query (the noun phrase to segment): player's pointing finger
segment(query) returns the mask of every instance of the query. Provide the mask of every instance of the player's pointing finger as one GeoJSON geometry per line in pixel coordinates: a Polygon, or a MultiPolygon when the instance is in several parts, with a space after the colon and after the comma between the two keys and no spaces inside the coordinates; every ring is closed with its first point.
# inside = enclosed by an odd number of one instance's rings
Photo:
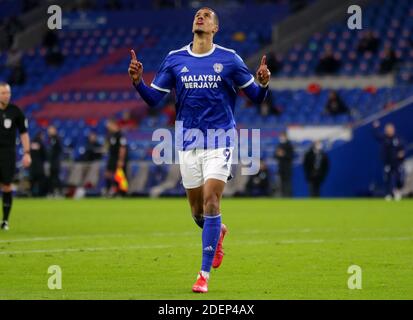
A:
{"type": "Polygon", "coordinates": [[[134,50],[133,49],[129,52],[131,52],[131,56],[132,60],[137,60],[137,58],[134,50]]]}
{"type": "Polygon", "coordinates": [[[264,55],[261,60],[261,64],[259,65],[266,65],[266,55],[264,55]]]}

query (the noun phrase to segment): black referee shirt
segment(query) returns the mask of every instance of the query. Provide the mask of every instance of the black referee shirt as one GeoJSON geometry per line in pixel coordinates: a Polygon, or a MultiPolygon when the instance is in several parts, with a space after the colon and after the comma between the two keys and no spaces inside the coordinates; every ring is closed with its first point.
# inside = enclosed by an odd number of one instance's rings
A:
{"type": "Polygon", "coordinates": [[[18,130],[20,134],[26,133],[28,128],[28,122],[22,111],[15,105],[10,104],[4,109],[0,109],[0,149],[7,148],[15,148],[16,144],[16,131],[18,130]]]}
{"type": "Polygon", "coordinates": [[[121,146],[125,146],[126,148],[127,142],[127,141],[120,131],[112,133],[108,138],[109,146],[109,158],[112,159],[118,159],[119,154],[119,150],[121,146]]]}

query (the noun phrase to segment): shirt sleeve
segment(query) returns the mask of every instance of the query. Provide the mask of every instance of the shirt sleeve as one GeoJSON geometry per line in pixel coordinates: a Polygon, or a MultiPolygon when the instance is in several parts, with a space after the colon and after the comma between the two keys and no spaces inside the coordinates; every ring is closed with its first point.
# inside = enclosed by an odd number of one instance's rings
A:
{"type": "Polygon", "coordinates": [[[242,59],[239,55],[235,53],[234,62],[234,70],[233,74],[232,79],[235,84],[239,89],[243,89],[247,87],[253,83],[254,81],[254,76],[252,75],[242,59]]]}
{"type": "Polygon", "coordinates": [[[164,92],[169,93],[170,91],[174,86],[174,79],[172,71],[170,64],[170,55],[168,55],[163,62],[158,71],[152,83],[151,82],[151,87],[164,92]]]}
{"type": "Polygon", "coordinates": [[[17,128],[20,134],[23,134],[27,132],[28,130],[28,120],[20,109],[16,109],[18,110],[17,114],[16,121],[17,128]]]}

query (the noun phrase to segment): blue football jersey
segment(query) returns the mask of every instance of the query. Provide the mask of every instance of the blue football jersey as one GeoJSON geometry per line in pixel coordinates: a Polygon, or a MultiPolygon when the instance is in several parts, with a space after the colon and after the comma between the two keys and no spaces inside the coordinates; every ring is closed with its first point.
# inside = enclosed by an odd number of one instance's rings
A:
{"type": "MultiPolygon", "coordinates": [[[[191,129],[199,129],[206,137],[209,129],[222,129],[228,132],[235,129],[234,108],[238,89],[245,88],[254,82],[254,78],[243,61],[234,50],[228,49],[215,44],[210,51],[204,54],[196,54],[191,51],[192,43],[182,48],[170,52],[162,63],[151,85],[155,89],[169,93],[171,89],[175,89],[176,95],[176,121],[182,121],[184,132],[191,129]]],[[[183,148],[188,149],[201,146],[196,144],[183,141],[183,148]]],[[[212,146],[203,141],[204,148],[223,147],[219,143],[212,146]]]]}

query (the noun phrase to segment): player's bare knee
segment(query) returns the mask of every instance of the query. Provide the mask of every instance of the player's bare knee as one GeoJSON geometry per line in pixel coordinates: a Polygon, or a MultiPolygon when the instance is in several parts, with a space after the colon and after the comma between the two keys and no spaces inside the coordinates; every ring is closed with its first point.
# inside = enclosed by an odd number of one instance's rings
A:
{"type": "Polygon", "coordinates": [[[219,198],[217,194],[212,193],[212,194],[205,196],[204,201],[204,214],[207,215],[215,215],[219,213],[219,198]]]}

